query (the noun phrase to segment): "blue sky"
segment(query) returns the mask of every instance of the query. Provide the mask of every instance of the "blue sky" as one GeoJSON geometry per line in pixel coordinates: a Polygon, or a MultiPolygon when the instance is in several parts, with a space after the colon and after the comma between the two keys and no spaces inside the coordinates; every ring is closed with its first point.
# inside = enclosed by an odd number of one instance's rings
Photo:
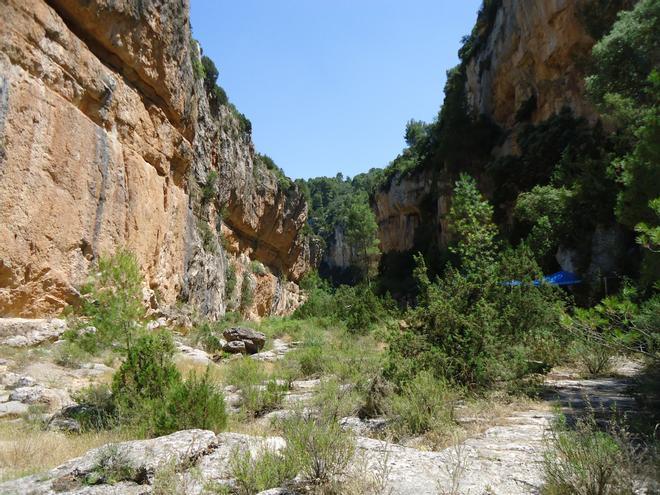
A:
{"type": "Polygon", "coordinates": [[[220,72],[218,82],[226,91],[230,99],[253,123],[253,137],[257,150],[270,156],[291,178],[333,176],[338,172],[351,176],[374,167],[385,167],[402,149],[405,124],[410,118],[431,121],[441,105],[446,70],[458,63],[457,53],[461,37],[472,29],[481,0],[191,0],[193,36],[201,42],[205,54],[214,60],[220,72]]]}

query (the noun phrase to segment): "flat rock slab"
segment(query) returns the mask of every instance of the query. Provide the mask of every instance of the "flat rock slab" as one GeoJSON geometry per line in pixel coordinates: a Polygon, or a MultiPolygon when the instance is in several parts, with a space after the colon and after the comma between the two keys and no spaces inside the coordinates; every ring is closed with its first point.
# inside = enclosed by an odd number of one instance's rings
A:
{"type": "Polygon", "coordinates": [[[37,319],[15,318],[0,318],[0,345],[4,345],[15,347],[35,346],[44,342],[57,340],[64,332],[67,328],[66,321],[61,319],[37,319]]]}
{"type": "Polygon", "coordinates": [[[551,413],[534,412],[512,415],[512,425],[495,427],[487,430],[483,435],[470,439],[459,445],[437,452],[423,451],[364,437],[357,437],[358,458],[367,463],[370,471],[381,470],[386,466],[387,486],[394,493],[401,495],[435,495],[457,489],[457,493],[491,493],[497,495],[524,495],[537,493],[542,483],[542,470],[541,465],[544,434],[552,417],[551,413]]]}

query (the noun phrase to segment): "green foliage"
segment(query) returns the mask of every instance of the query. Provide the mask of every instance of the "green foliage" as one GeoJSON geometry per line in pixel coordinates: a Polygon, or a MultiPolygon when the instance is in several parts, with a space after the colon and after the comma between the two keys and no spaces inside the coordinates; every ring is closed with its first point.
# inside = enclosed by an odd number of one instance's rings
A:
{"type": "Polygon", "coordinates": [[[481,49],[483,45],[489,37],[495,22],[496,15],[502,4],[502,0],[484,0],[478,12],[477,21],[470,35],[465,36],[462,40],[462,46],[459,51],[459,56],[462,61],[466,62],[481,49]]]}
{"type": "Polygon", "coordinates": [[[199,232],[204,250],[212,254],[217,254],[218,248],[216,238],[211,228],[207,222],[200,219],[197,223],[198,232],[199,232]]]}
{"type": "Polygon", "coordinates": [[[215,197],[217,193],[217,187],[218,175],[217,171],[213,170],[208,173],[206,181],[202,188],[202,203],[207,204],[211,202],[215,197]]]}
{"type": "Polygon", "coordinates": [[[252,125],[251,121],[232,104],[230,104],[231,110],[239,125],[239,130],[242,134],[247,136],[251,135],[252,131],[252,125]]]}
{"type": "Polygon", "coordinates": [[[494,240],[497,229],[492,221],[493,209],[489,203],[483,199],[474,179],[468,175],[462,174],[460,178],[455,184],[451,208],[448,219],[454,238],[455,245],[450,249],[460,257],[462,270],[471,275],[480,276],[480,272],[490,269],[494,264],[496,246],[494,240]]]}
{"type": "Polygon", "coordinates": [[[641,235],[640,239],[645,247],[642,279],[648,286],[660,277],[660,260],[657,252],[648,248],[649,237],[645,237],[645,232],[651,232],[659,224],[654,205],[660,189],[660,118],[660,74],[657,69],[660,64],[660,45],[657,34],[660,29],[660,4],[655,0],[640,0],[631,11],[621,13],[610,32],[593,47],[594,71],[587,79],[587,89],[603,113],[619,128],[618,139],[623,150],[611,162],[610,172],[617,180],[621,187],[617,203],[616,211],[619,221],[632,228],[637,228],[641,235]]]}
{"type": "Polygon", "coordinates": [[[90,386],[77,392],[71,396],[78,405],[68,416],[78,421],[81,426],[81,431],[91,431],[109,429],[116,426],[116,405],[110,387],[104,384],[97,386],[90,386]]]}
{"type": "Polygon", "coordinates": [[[619,294],[604,298],[600,303],[591,308],[576,308],[573,315],[564,317],[562,324],[575,338],[575,353],[577,358],[592,375],[600,374],[607,371],[612,356],[617,353],[642,353],[656,358],[660,345],[660,297],[656,294],[646,301],[640,302],[640,294],[636,288],[627,283],[619,294]]]}
{"type": "Polygon", "coordinates": [[[101,257],[98,261],[97,269],[92,271],[91,280],[81,288],[81,301],[69,323],[69,329],[64,336],[87,352],[93,353],[119,342],[126,343],[141,329],[147,312],[142,304],[142,293],[143,279],[135,256],[127,251],[119,250],[111,257],[101,257]],[[95,331],[86,331],[89,326],[95,327],[95,331]]]}
{"type": "Polygon", "coordinates": [[[383,170],[372,169],[367,173],[358,175],[351,180],[340,174],[333,178],[321,177],[300,182],[300,187],[308,197],[309,211],[308,222],[312,232],[323,240],[326,250],[341,240],[348,245],[350,255],[348,268],[334,268],[322,263],[319,270],[324,277],[332,280],[336,284],[345,283],[354,284],[366,279],[374,278],[379,256],[376,219],[369,202],[369,195],[375,191],[382,178],[383,170]]]}
{"type": "Polygon", "coordinates": [[[171,386],[167,395],[166,404],[159,410],[156,420],[156,428],[154,432],[156,436],[165,435],[176,431],[195,428],[220,432],[225,428],[227,417],[225,409],[224,397],[211,382],[208,367],[206,371],[201,377],[192,372],[185,381],[175,381],[171,386]]]}
{"type": "Polygon", "coordinates": [[[575,196],[575,192],[565,187],[535,186],[531,191],[522,193],[517,197],[514,212],[515,218],[520,222],[531,226],[527,239],[528,244],[534,253],[536,258],[540,260],[551,254],[557,245],[567,237],[572,227],[572,216],[571,202],[575,196]]]}
{"type": "Polygon", "coordinates": [[[180,375],[172,360],[175,349],[171,335],[165,332],[143,335],[128,346],[126,359],[115,374],[113,375],[112,388],[113,397],[125,413],[135,410],[150,400],[162,400],[174,384],[180,381],[180,375]]]}
{"type": "Polygon", "coordinates": [[[220,328],[215,324],[207,321],[200,324],[196,325],[191,334],[191,340],[194,345],[200,345],[207,353],[213,353],[222,349],[222,342],[220,337],[221,333],[220,328]]]}
{"type": "Polygon", "coordinates": [[[334,314],[339,320],[343,321],[351,332],[358,333],[365,333],[388,320],[393,303],[377,296],[370,287],[363,285],[353,287],[342,285],[336,289],[333,299],[334,314]]]}
{"type": "Polygon", "coordinates": [[[245,313],[251,306],[254,300],[254,289],[251,277],[248,273],[244,273],[243,279],[241,285],[241,293],[240,306],[241,312],[245,313]]]}
{"type": "Polygon", "coordinates": [[[234,292],[236,288],[237,280],[236,273],[236,269],[234,265],[230,262],[228,262],[227,265],[225,285],[225,299],[230,300],[233,296],[234,292]]]}
{"type": "Polygon", "coordinates": [[[378,326],[386,323],[391,317],[394,305],[393,301],[387,297],[380,297],[375,294],[372,288],[364,283],[356,286],[342,285],[333,290],[326,281],[322,280],[317,274],[310,274],[302,283],[307,292],[308,297],[304,304],[296,310],[293,316],[298,319],[317,318],[327,318],[344,323],[351,333],[366,333],[378,326]]]}
{"type": "Polygon", "coordinates": [[[424,142],[428,135],[430,127],[426,122],[410,119],[406,126],[404,138],[408,147],[413,149],[424,142]]]}
{"type": "Polygon", "coordinates": [[[587,79],[588,89],[597,102],[602,102],[607,94],[618,94],[625,98],[629,98],[638,102],[652,103],[648,91],[652,83],[647,80],[652,71],[658,67],[658,49],[659,43],[657,34],[660,27],[660,6],[656,0],[640,0],[631,11],[622,12],[609,33],[594,46],[593,53],[594,73],[587,79]]]}
{"type": "Polygon", "coordinates": [[[297,474],[297,465],[294,461],[293,457],[284,455],[279,452],[264,448],[253,458],[249,449],[236,449],[231,453],[230,466],[232,476],[236,481],[239,495],[253,495],[272,488],[277,488],[292,480],[297,474]]]}
{"type": "Polygon", "coordinates": [[[213,61],[208,56],[202,56],[200,64],[201,63],[203,70],[204,87],[211,100],[212,106],[227,105],[228,103],[228,98],[224,89],[217,84],[217,80],[219,75],[219,72],[213,61]]]}
{"type": "Polygon", "coordinates": [[[589,34],[596,40],[600,39],[609,31],[617,17],[617,14],[623,9],[628,9],[634,4],[634,0],[587,0],[578,7],[578,17],[585,26],[589,34]]]}
{"type": "Polygon", "coordinates": [[[116,445],[108,445],[99,450],[96,461],[84,479],[85,484],[90,485],[104,484],[111,485],[123,481],[133,480],[137,476],[137,471],[132,465],[126,454],[116,445]]]}
{"type": "Polygon", "coordinates": [[[264,275],[268,272],[267,271],[264,265],[260,262],[256,260],[254,260],[250,262],[250,270],[253,274],[258,275],[264,275]]]}
{"type": "Polygon", "coordinates": [[[247,417],[258,417],[277,408],[283,399],[284,392],[284,388],[275,381],[271,379],[269,379],[261,363],[251,359],[238,359],[233,362],[227,371],[226,382],[240,389],[242,394],[241,405],[241,411],[247,417]]]}
{"type": "Polygon", "coordinates": [[[377,236],[378,228],[375,217],[366,197],[354,197],[354,199],[348,206],[345,228],[346,239],[355,255],[355,263],[361,270],[363,279],[369,280],[374,276],[377,267],[379,251],[378,247],[379,241],[377,236]]]}
{"type": "Polygon", "coordinates": [[[265,490],[289,484],[296,478],[299,483],[322,487],[329,487],[339,482],[353,456],[354,450],[354,442],[352,437],[341,429],[338,423],[305,417],[297,416],[284,422],[283,428],[286,447],[280,451],[275,451],[264,448],[253,457],[248,449],[237,449],[232,452],[230,459],[232,477],[236,479],[239,495],[252,495],[265,490]]]}
{"type": "Polygon", "coordinates": [[[258,165],[260,164],[264,166],[275,175],[276,178],[281,189],[285,191],[293,187],[294,183],[290,178],[286,176],[285,172],[274,162],[272,158],[267,155],[258,153],[256,157],[255,164],[258,165]]]}
{"type": "Polygon", "coordinates": [[[548,441],[548,448],[544,457],[545,483],[541,492],[545,495],[623,495],[635,493],[635,482],[644,465],[642,454],[636,453],[628,432],[616,424],[607,431],[601,430],[593,416],[578,420],[574,427],[569,427],[565,418],[561,417],[553,426],[548,441]]]}
{"type": "Polygon", "coordinates": [[[321,418],[301,417],[295,417],[286,421],[283,426],[283,435],[287,443],[284,455],[292,460],[298,467],[299,475],[307,482],[316,485],[326,485],[339,478],[346,470],[353,457],[355,446],[354,440],[350,433],[343,431],[340,425],[335,421],[328,421],[321,418]]]}
{"type": "Polygon", "coordinates": [[[400,392],[390,398],[389,408],[396,421],[395,427],[400,436],[410,436],[419,435],[430,431],[445,432],[454,426],[454,411],[455,403],[458,397],[457,392],[443,379],[438,379],[431,373],[427,371],[421,371],[409,382],[402,384],[400,392]]]}
{"type": "Polygon", "coordinates": [[[563,303],[551,287],[531,285],[531,279],[540,276],[540,271],[524,244],[515,250],[497,254],[493,240],[495,232],[491,218],[492,209],[481,198],[472,179],[464,176],[458,183],[450,216],[459,242],[456,251],[460,258],[461,271],[449,266],[442,278],[432,282],[427,275],[423,257],[418,257],[415,272],[420,292],[418,306],[410,310],[406,316],[407,330],[392,333],[386,373],[399,384],[411,379],[420,371],[427,370],[454,382],[475,386],[485,386],[495,381],[521,378],[534,370],[533,360],[552,361],[556,355],[555,347],[546,343],[556,342],[563,303]],[[524,280],[523,285],[510,287],[501,283],[513,279],[524,280]]]}

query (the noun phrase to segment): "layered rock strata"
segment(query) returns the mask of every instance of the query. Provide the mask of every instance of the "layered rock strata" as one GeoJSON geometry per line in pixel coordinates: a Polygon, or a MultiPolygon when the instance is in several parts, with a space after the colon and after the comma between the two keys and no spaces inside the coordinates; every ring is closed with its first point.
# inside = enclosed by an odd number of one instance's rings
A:
{"type": "Polygon", "coordinates": [[[312,253],[300,231],[306,220],[307,206],[295,187],[283,188],[271,172],[258,166],[250,136],[242,131],[236,114],[225,105],[211,112],[202,82],[192,67],[199,56],[197,45],[191,41],[187,1],[140,0],[4,0],[0,1],[0,253],[0,316],[52,316],[78,297],[77,290],[97,258],[124,246],[137,256],[155,304],[170,305],[179,299],[190,302],[211,318],[222,316],[227,307],[227,266],[257,259],[267,267],[268,284],[262,283],[258,289],[272,291],[259,296],[272,304],[246,309],[255,316],[290,311],[299,301],[294,283],[308,270],[312,253]],[[219,177],[211,198],[203,201],[199,193],[213,170],[219,177]]]}

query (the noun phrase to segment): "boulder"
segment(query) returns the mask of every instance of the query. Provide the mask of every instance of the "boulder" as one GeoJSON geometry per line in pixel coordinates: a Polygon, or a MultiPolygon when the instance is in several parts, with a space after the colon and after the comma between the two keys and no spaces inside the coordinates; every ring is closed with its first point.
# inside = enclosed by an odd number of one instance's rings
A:
{"type": "Polygon", "coordinates": [[[57,415],[51,418],[47,425],[47,429],[51,431],[57,431],[75,433],[81,433],[81,426],[79,422],[75,419],[57,415]]]}
{"type": "Polygon", "coordinates": [[[11,416],[20,416],[28,413],[28,405],[21,402],[15,401],[8,401],[10,402],[0,403],[0,417],[11,416]]]}
{"type": "Polygon", "coordinates": [[[247,353],[252,354],[259,352],[264,347],[266,338],[265,334],[249,328],[243,327],[232,327],[224,330],[223,334],[224,338],[229,342],[241,341],[244,342],[247,353]]]}
{"type": "Polygon", "coordinates": [[[234,354],[241,353],[246,354],[246,345],[244,341],[228,341],[223,347],[223,351],[234,354]]]}
{"type": "Polygon", "coordinates": [[[41,404],[47,407],[49,411],[55,411],[73,403],[72,399],[66,391],[61,389],[56,389],[44,387],[40,385],[17,387],[11,393],[9,399],[12,401],[17,401],[26,404],[41,404]]]}

